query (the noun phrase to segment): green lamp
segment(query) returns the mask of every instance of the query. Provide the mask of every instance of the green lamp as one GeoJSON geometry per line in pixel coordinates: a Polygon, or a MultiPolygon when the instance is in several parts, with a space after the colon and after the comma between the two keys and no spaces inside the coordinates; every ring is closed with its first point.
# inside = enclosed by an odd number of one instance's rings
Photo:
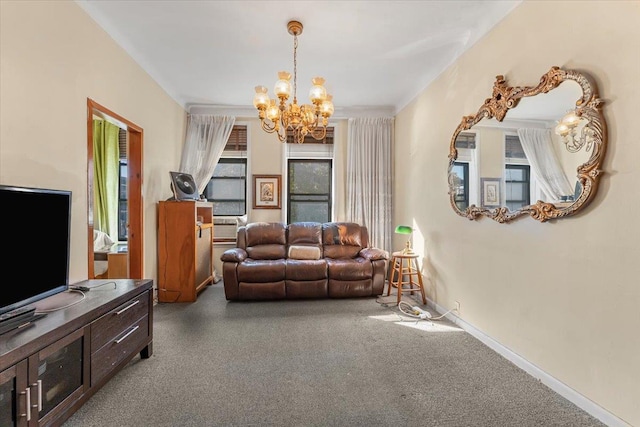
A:
{"type": "Polygon", "coordinates": [[[408,235],[409,235],[406,245],[402,252],[403,255],[413,255],[414,253],[411,247],[411,246],[410,242],[413,231],[412,227],[404,225],[398,225],[395,229],[395,233],[399,234],[408,235]]]}

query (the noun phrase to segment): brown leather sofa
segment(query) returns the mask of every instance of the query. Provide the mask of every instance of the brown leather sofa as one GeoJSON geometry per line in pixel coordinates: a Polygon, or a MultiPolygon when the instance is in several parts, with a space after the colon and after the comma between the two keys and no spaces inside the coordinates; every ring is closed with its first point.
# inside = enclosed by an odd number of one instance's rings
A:
{"type": "Polygon", "coordinates": [[[226,300],[253,300],[319,298],[338,298],[376,296],[382,294],[389,255],[387,251],[369,247],[367,228],[351,222],[333,222],[329,223],[303,222],[290,224],[259,222],[239,227],[237,234],[237,247],[226,251],[221,255],[226,300]]]}

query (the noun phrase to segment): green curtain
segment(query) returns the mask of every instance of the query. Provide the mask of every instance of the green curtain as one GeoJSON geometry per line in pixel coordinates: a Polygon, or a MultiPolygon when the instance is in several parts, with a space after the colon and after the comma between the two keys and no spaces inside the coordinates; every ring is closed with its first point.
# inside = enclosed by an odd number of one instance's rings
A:
{"type": "Polygon", "coordinates": [[[119,173],[119,127],[103,120],[93,120],[94,179],[94,229],[107,233],[113,241],[118,241],[118,195],[119,173]]]}

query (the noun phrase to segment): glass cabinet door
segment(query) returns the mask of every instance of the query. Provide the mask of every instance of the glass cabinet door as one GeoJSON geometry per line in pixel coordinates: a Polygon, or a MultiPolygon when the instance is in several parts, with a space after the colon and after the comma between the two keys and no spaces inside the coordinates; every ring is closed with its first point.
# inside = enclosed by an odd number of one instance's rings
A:
{"type": "Polygon", "coordinates": [[[50,420],[56,417],[58,412],[53,410],[58,408],[62,410],[71,405],[82,393],[85,380],[83,376],[83,343],[84,339],[83,330],[78,330],[29,358],[29,382],[35,391],[32,395],[33,407],[37,407],[38,419],[41,424],[48,424],[50,420]]]}
{"type": "Polygon", "coordinates": [[[27,413],[30,396],[27,396],[28,391],[27,386],[27,361],[24,360],[0,373],[0,426],[8,426],[23,427],[27,425],[27,413]]]}

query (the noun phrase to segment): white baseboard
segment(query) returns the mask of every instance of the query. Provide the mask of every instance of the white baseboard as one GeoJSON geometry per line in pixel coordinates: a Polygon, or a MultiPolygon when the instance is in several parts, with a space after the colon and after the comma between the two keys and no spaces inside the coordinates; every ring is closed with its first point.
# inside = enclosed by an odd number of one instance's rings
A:
{"type": "MultiPolygon", "coordinates": [[[[538,380],[557,393],[583,410],[607,425],[611,427],[632,427],[632,426],[587,398],[525,359],[504,346],[480,330],[450,312],[445,317],[496,352],[538,380]]],[[[445,314],[448,310],[428,299],[428,305],[441,314],[445,314]]]]}

